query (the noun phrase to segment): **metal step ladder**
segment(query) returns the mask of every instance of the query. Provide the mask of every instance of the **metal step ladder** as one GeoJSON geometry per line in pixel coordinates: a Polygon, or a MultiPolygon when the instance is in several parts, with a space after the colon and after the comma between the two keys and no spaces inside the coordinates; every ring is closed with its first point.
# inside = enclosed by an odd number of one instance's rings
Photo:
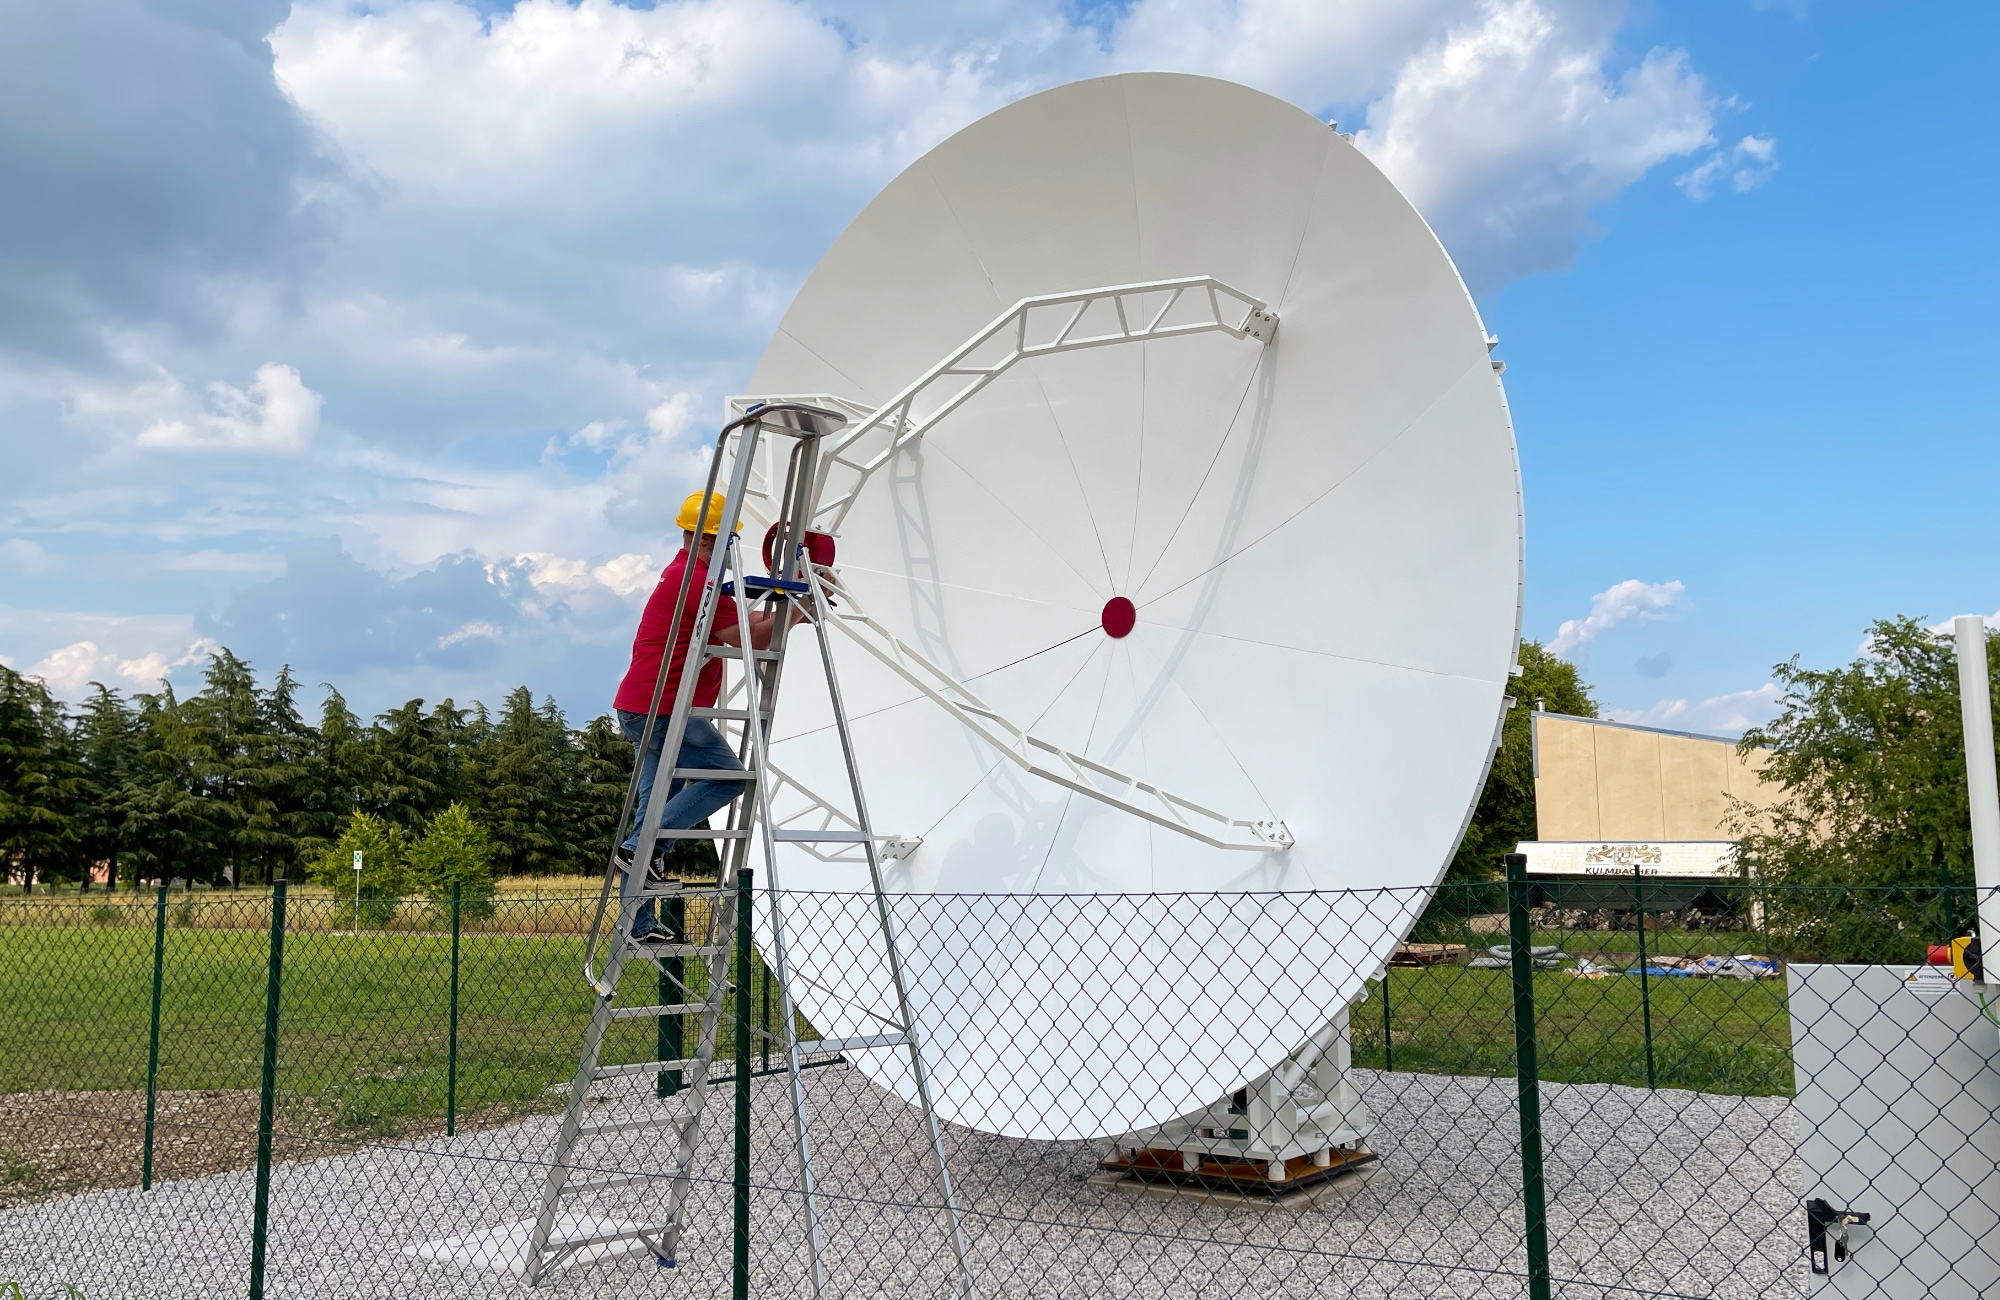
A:
{"type": "MultiPolygon", "coordinates": [[[[670,714],[659,716],[671,654],[663,655],[647,727],[666,726],[660,770],[643,816],[634,864],[651,863],[655,847],[686,840],[713,840],[719,847],[719,878],[713,887],[650,879],[621,891],[623,867],[613,851],[586,945],[584,972],[596,1000],[521,1264],[531,1286],[565,1262],[647,1249],[662,1267],[673,1267],[685,1232],[711,1089],[730,1080],[712,1078],[728,993],[753,996],[728,981],[740,888],[754,846],[761,850],[766,968],[775,975],[776,1025],[766,1042],[784,1057],[814,1296],[826,1286],[813,1150],[801,1074],[805,1057],[892,1046],[905,1046],[943,1197],[959,1296],[970,1291],[965,1244],[881,877],[882,851],[869,820],[826,629],[827,583],[806,560],[805,533],[821,486],[820,439],[842,427],[844,416],[813,407],[784,403],[761,408],[723,427],[706,482],[702,525],[725,464],[730,466],[722,519],[739,520],[753,463],[791,443],[769,572],[755,571],[729,527],[720,529],[705,574],[686,568],[668,641],[691,619],[690,649],[670,714]],[[865,856],[896,1006],[892,1032],[845,1039],[798,1040],[776,851],[783,842],[865,856]],[[771,767],[767,752],[794,610],[802,612],[815,633],[848,779],[853,814],[836,813],[816,829],[773,820],[773,787],[794,782],[771,767]],[[725,828],[663,829],[660,823],[675,780],[738,780],[725,828]],[[690,719],[707,719],[733,741],[741,771],[673,768],[690,719]],[[600,1063],[607,1033],[615,1023],[637,1019],[658,1025],[656,1059],[613,1065],[600,1063]],[[595,1122],[587,1117],[593,1093],[609,1083],[629,1089],[650,1074],[657,1081],[646,1114],[595,1122]],[[673,1136],[667,1170],[633,1173],[629,1138],[647,1133],[673,1136]],[[617,993],[627,970],[649,967],[657,973],[657,994],[640,1005],[618,1005],[617,993]],[[692,702],[703,668],[721,662],[728,687],[713,707],[692,702]],[[631,1188],[651,1209],[631,1218],[606,1214],[602,1194],[631,1188]],[[636,941],[631,934],[640,907],[654,902],[669,940],[636,941]],[[735,599],[737,646],[711,643],[722,596],[735,599]],[[768,646],[755,648],[749,620],[753,609],[773,614],[768,646]],[[697,1020],[692,1053],[684,1048],[685,1021],[697,1020]],[[659,1184],[667,1184],[665,1211],[659,1210],[659,1184]]],[[[636,772],[618,826],[630,826],[637,783],[636,772]]]]}

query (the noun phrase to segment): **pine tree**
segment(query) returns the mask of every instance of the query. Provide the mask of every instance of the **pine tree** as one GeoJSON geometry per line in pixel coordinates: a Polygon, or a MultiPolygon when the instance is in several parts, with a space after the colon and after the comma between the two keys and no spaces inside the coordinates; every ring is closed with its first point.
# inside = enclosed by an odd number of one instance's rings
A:
{"type": "Polygon", "coordinates": [[[261,724],[254,768],[271,809],[270,837],[260,844],[260,876],[265,884],[275,879],[313,847],[315,801],[311,761],[318,739],[298,711],[296,699],[298,684],[288,665],[282,666],[270,689],[257,697],[261,724]]]}
{"type": "Polygon", "coordinates": [[[525,685],[510,691],[499,719],[494,725],[483,752],[484,781],[480,802],[485,822],[494,839],[497,862],[510,874],[539,874],[559,870],[565,864],[564,846],[556,839],[563,787],[563,752],[551,743],[551,727],[560,725],[560,714],[553,721],[535,708],[531,691],[525,685]]]}
{"type": "Polygon", "coordinates": [[[603,869],[614,843],[622,837],[619,816],[628,788],[634,764],[633,748],[610,715],[599,715],[577,734],[575,749],[576,780],[572,790],[572,810],[567,822],[572,834],[571,858],[586,875],[603,869]]]}
{"type": "Polygon", "coordinates": [[[75,757],[66,717],[43,683],[0,665],[0,859],[22,865],[24,886],[31,889],[38,870],[60,869],[75,860],[78,835],[76,814],[86,793],[84,770],[75,757]]]}
{"type": "Polygon", "coordinates": [[[448,755],[438,735],[434,719],[424,716],[421,699],[411,699],[402,706],[379,715],[369,734],[367,770],[370,778],[363,803],[366,808],[411,832],[419,830],[426,820],[445,806],[448,755]]]}
{"type": "Polygon", "coordinates": [[[121,855],[125,834],[125,816],[121,801],[122,787],[133,771],[139,740],[134,713],[118,693],[94,681],[93,690],[76,722],[74,731],[85,772],[85,790],[78,812],[80,839],[87,863],[106,862],[109,889],[116,890],[121,874],[121,855]]]}
{"type": "Polygon", "coordinates": [[[308,729],[299,815],[298,860],[302,863],[313,860],[339,836],[352,813],[361,806],[368,782],[368,737],[340,692],[329,684],[322,684],[327,693],[318,729],[308,729]]]}
{"type": "Polygon", "coordinates": [[[204,773],[213,762],[213,738],[204,722],[179,701],[169,684],[163,683],[159,693],[139,693],[138,733],[140,738],[131,773],[119,794],[131,853],[156,879],[216,880],[232,846],[233,810],[211,796],[204,773]]]}

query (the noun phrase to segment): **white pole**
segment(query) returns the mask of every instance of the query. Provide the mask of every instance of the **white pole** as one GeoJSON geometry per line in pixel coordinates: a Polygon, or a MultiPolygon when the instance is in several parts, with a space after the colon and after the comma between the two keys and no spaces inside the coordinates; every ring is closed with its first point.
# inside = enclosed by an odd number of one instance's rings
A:
{"type": "Polygon", "coordinates": [[[360,930],[361,908],[361,883],[363,867],[363,850],[355,849],[352,855],[352,861],[355,880],[354,929],[355,936],[358,937],[360,930]]]}
{"type": "Polygon", "coordinates": [[[1984,618],[1974,615],[1954,619],[1970,808],[1970,821],[1985,983],[2000,983],[2000,781],[1996,781],[1996,764],[1984,618]]]}

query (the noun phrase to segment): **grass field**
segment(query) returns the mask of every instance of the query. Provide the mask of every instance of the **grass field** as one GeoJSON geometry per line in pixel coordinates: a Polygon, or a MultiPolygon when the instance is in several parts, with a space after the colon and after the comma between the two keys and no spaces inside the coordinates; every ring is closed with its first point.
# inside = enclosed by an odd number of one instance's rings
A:
{"type": "MultiPolygon", "coordinates": [[[[277,1081],[285,1099],[310,1102],[356,1135],[390,1133],[445,1114],[450,1020],[450,939],[448,933],[352,932],[287,927],[277,1081]]],[[[144,1088],[147,1064],[154,937],[150,926],[94,922],[72,905],[83,925],[24,925],[0,912],[0,1093],[144,1088]]],[[[547,1090],[571,1077],[592,1003],[581,977],[582,935],[508,931],[504,915],[493,931],[469,930],[461,938],[457,1106],[460,1114],[547,1108],[547,1090]]],[[[246,898],[239,908],[221,894],[168,925],[163,966],[159,1083],[161,1090],[256,1089],[260,1082],[269,933],[256,922],[268,914],[266,900],[246,898]]],[[[605,1063],[656,1059],[655,1023],[628,1020],[614,1026],[606,1041],[605,1063]]],[[[639,973],[624,980],[620,1002],[650,1001],[656,980],[639,973]]],[[[760,964],[753,1012],[762,1024],[768,1013],[760,964]]],[[[691,985],[706,987],[697,963],[689,961],[691,985]]],[[[306,926],[316,918],[307,907],[290,915],[306,926]]]]}
{"type": "MultiPolygon", "coordinates": [[[[1649,981],[1654,1086],[1743,1095],[1789,1095],[1793,1086],[1790,1032],[1783,981],[1690,980],[1658,978],[1649,981]]],[[[1512,1075],[1514,1048],[1511,981],[1508,971],[1443,966],[1389,971],[1389,1029],[1394,1062],[1384,1053],[1381,988],[1371,982],[1369,1002],[1357,1006],[1351,1027],[1356,1065],[1439,1074],[1512,1075]]],[[[1647,1085],[1645,1018],[1639,979],[1629,976],[1587,981],[1558,970],[1535,974],[1540,1077],[1561,1082],[1647,1085]]]]}

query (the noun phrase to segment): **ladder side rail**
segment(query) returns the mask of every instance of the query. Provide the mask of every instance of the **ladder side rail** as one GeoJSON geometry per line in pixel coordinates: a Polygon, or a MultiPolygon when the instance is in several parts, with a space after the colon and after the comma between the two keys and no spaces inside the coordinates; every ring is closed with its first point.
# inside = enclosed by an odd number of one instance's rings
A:
{"type": "MultiPolygon", "coordinates": [[[[605,1033],[611,1021],[609,993],[597,997],[558,1132],[555,1154],[543,1181],[540,1203],[527,1246],[525,1281],[535,1287],[553,1262],[548,1257],[548,1243],[555,1224],[563,1192],[570,1173],[569,1159],[581,1135],[584,1110],[605,1033]]],[[[614,978],[622,957],[614,951],[607,960],[606,969],[614,978]]]]}
{"type": "MultiPolygon", "coordinates": [[[[778,888],[777,855],[767,788],[761,778],[768,761],[767,744],[769,721],[758,679],[759,660],[746,659],[744,677],[751,718],[746,727],[746,740],[754,756],[758,778],[749,794],[755,800],[767,875],[766,891],[772,942],[770,961],[775,974],[782,1021],[788,1040],[794,1017],[789,989],[790,974],[778,888]]],[[[810,1267],[815,1300],[824,1295],[825,1277],[817,1195],[796,1042],[788,1043],[785,1055],[808,1240],[810,1267]]],[[[779,656],[762,662],[777,670],[782,664],[782,648],[793,602],[789,598],[773,601],[771,647],[779,656]]],[[[736,608],[741,639],[746,651],[752,646],[748,600],[738,600],[736,608]]],[[[743,567],[737,564],[740,593],[743,567]]],[[[749,990],[739,990],[738,997],[749,996],[749,990]]],[[[775,688],[777,678],[774,671],[770,684],[775,688]]]]}
{"type": "Polygon", "coordinates": [[[828,608],[819,574],[809,566],[805,567],[815,614],[812,620],[827,682],[831,708],[840,740],[856,821],[862,833],[870,881],[900,1021],[928,1139],[935,1158],[949,1222],[952,1251],[959,1276],[958,1295],[970,1294],[972,1282],[960,1215],[932,1099],[917,1024],[901,962],[894,919],[885,891],[877,848],[847,724],[846,715],[825,621],[828,608]]]}
{"type": "MultiPolygon", "coordinates": [[[[612,1013],[612,1004],[627,957],[616,939],[627,931],[646,894],[646,877],[652,867],[652,853],[672,783],[672,763],[680,750],[701,669],[708,660],[706,653],[724,559],[734,547],[734,532],[718,527],[692,635],[687,662],[683,663],[666,740],[660,749],[660,764],[666,765],[666,781],[655,777],[630,870],[643,873],[629,905],[621,903],[611,941],[606,946],[602,976],[594,971],[597,935],[601,933],[611,888],[619,878],[615,852],[601,887],[584,954],[584,976],[598,996],[592,1014],[556,1141],[556,1156],[542,1185],[542,1204],[528,1238],[528,1267],[531,1285],[553,1264],[547,1249],[570,1170],[570,1156],[582,1134],[582,1111],[590,1093],[612,1013]]],[[[732,469],[730,491],[724,500],[724,518],[717,524],[733,524],[751,459],[744,455],[732,469]]],[[[654,686],[653,710],[658,710],[658,702],[678,639],[680,608],[676,608],[676,621],[660,658],[662,677],[654,686]]],[[[695,1117],[681,1126],[685,1133],[696,1125],[706,1090],[706,1070],[699,1071],[686,1105],[695,1117]]],[[[702,536],[712,504],[704,495],[695,535],[702,536]]],[[[693,564],[682,577],[682,601],[689,592],[693,564]]],[[[746,444],[754,449],[757,425],[746,426],[746,444]]],[[[648,735],[659,719],[648,717],[648,735]]],[[[624,823],[620,819],[618,840],[624,840],[624,823]]],[[[712,493],[714,465],[708,479],[712,493]]],[[[634,789],[639,773],[634,767],[634,789]]],[[[717,439],[728,438],[728,429],[717,439]]]]}
{"type": "MultiPolygon", "coordinates": [[[[737,541],[736,535],[719,530],[711,552],[703,590],[661,752],[654,785],[642,819],[631,870],[641,873],[641,883],[648,872],[672,785],[671,765],[677,761],[701,673],[708,659],[707,650],[727,556],[737,541]],[[659,780],[659,769],[665,768],[669,779],[659,780]]],[[[753,460],[760,426],[753,417],[746,417],[725,500],[724,523],[734,520],[740,510],[746,480],[753,460]]],[[[592,962],[611,887],[619,874],[614,852],[586,946],[585,975],[595,988],[599,983],[592,972],[592,962]]],[[[663,648],[663,670],[669,668],[679,638],[676,626],[674,639],[663,648]]],[[[619,927],[629,926],[634,905],[621,904],[619,927]]],[[[717,465],[730,430],[727,426],[718,440],[717,465]]],[[[709,501],[705,497],[698,527],[705,527],[709,501]]]]}
{"type": "MultiPolygon", "coordinates": [[[[611,891],[616,886],[620,872],[617,855],[633,813],[639,781],[640,765],[636,762],[622,804],[595,913],[587,935],[584,965],[586,979],[595,985],[591,971],[594,964],[596,943],[611,891]]],[[[672,654],[694,579],[693,565],[684,567],[668,632],[668,638],[648,704],[648,714],[637,751],[643,755],[658,722],[658,710],[672,662],[672,654]]],[[[697,528],[705,526],[709,504],[721,466],[720,454],[712,457],[703,492],[703,506],[697,528]]],[[[718,437],[718,453],[721,445],[726,433],[718,437]]]]}
{"type": "MultiPolygon", "coordinates": [[[[696,1060],[701,1063],[694,1075],[692,1120],[684,1125],[674,1152],[674,1180],[668,1194],[668,1241],[677,1248],[694,1186],[694,1151],[700,1139],[700,1121],[706,1112],[710,1076],[722,1034],[722,998],[735,987],[730,984],[730,954],[726,951],[707,954],[708,994],[702,1003],[702,1020],[696,1043],[696,1060]]],[[[710,912],[710,937],[736,932],[736,880],[750,854],[750,835],[739,834],[726,842],[726,849],[718,861],[718,883],[723,888],[710,912]]],[[[749,832],[753,804],[739,797],[730,815],[730,830],[749,832]]],[[[750,996],[750,990],[734,990],[737,996],[750,996]]]]}

